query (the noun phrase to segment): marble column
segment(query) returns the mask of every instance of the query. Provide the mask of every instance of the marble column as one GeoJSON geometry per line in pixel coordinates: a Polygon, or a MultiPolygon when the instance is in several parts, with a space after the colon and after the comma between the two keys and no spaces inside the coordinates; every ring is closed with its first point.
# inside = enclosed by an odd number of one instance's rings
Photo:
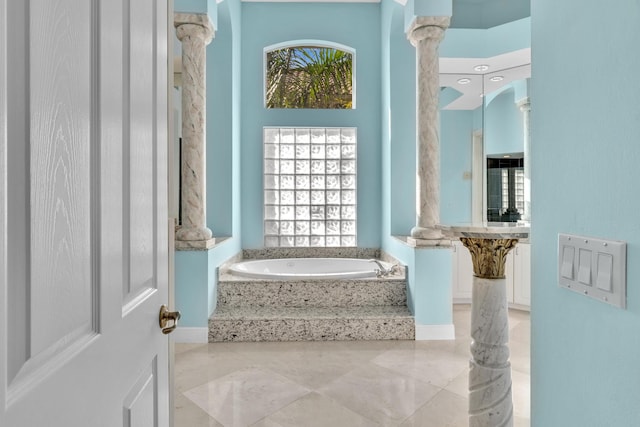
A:
{"type": "Polygon", "coordinates": [[[212,232],[206,225],[206,46],[213,40],[214,32],[209,16],[205,14],[174,13],[174,24],[177,36],[182,44],[182,102],[181,201],[181,226],[176,235],[176,247],[181,248],[205,249],[213,245],[212,232]]]}
{"type": "Polygon", "coordinates": [[[528,238],[529,228],[511,225],[507,226],[474,226],[441,226],[449,237],[459,237],[464,246],[469,250],[472,258],[474,274],[472,287],[471,328],[472,341],[469,380],[469,427],[513,427],[513,411],[511,369],[508,344],[509,336],[507,296],[505,273],[505,263],[508,252],[515,246],[519,238],[528,238]]]}
{"type": "Polygon", "coordinates": [[[530,121],[530,116],[531,106],[529,97],[525,97],[516,103],[523,114],[524,144],[524,213],[521,219],[526,222],[530,222],[531,218],[531,183],[530,174],[531,170],[530,165],[531,158],[530,147],[531,142],[530,121]]]}
{"type": "Polygon", "coordinates": [[[416,153],[417,165],[416,188],[416,225],[411,231],[411,238],[418,245],[439,245],[443,237],[441,231],[435,227],[439,223],[440,211],[440,164],[439,115],[439,60],[438,47],[450,22],[450,17],[426,17],[422,16],[415,19],[408,33],[408,39],[416,49],[417,104],[416,127],[417,143],[416,153]]]}

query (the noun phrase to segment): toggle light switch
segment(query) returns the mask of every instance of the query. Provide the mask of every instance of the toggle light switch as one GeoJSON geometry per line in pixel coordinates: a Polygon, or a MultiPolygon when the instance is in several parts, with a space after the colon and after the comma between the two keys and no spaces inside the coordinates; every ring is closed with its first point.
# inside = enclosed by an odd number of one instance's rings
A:
{"type": "Polygon", "coordinates": [[[609,254],[597,253],[597,266],[596,285],[598,288],[608,292],[612,292],[612,278],[613,256],[609,254]]]}
{"type": "Polygon", "coordinates": [[[558,285],[568,290],[589,298],[624,309],[626,308],[626,242],[617,240],[607,240],[598,238],[565,234],[559,234],[557,251],[558,267],[558,285]]]}
{"type": "Polygon", "coordinates": [[[578,281],[586,285],[591,285],[591,267],[592,251],[584,249],[580,249],[579,252],[578,280],[578,281]]]}
{"type": "Polygon", "coordinates": [[[562,257],[561,272],[561,276],[567,279],[572,280],[574,279],[574,269],[573,265],[574,261],[575,249],[573,246],[562,246],[562,257]]]}

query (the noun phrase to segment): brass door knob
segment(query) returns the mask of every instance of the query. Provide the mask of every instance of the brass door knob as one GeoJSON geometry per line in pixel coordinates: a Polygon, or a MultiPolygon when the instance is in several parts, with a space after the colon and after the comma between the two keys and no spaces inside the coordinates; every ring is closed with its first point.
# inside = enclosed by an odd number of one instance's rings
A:
{"type": "Polygon", "coordinates": [[[178,325],[178,320],[180,319],[181,315],[179,311],[169,311],[166,305],[162,305],[160,309],[159,318],[159,325],[162,330],[163,334],[168,334],[174,331],[178,325]],[[173,325],[167,326],[171,320],[173,325]]]}

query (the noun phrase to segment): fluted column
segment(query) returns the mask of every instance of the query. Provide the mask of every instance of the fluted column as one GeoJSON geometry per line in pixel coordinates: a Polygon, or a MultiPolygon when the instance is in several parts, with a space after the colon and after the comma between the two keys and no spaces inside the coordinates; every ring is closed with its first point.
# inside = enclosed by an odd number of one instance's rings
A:
{"type": "Polygon", "coordinates": [[[214,32],[209,17],[205,14],[175,13],[174,18],[175,33],[182,44],[182,119],[181,184],[181,226],[176,235],[176,246],[180,248],[190,247],[196,249],[205,249],[213,244],[212,232],[206,225],[206,46],[213,40],[214,32]]]}
{"type": "Polygon", "coordinates": [[[517,103],[520,110],[523,114],[524,144],[524,213],[522,217],[522,221],[530,222],[531,218],[531,199],[530,158],[531,160],[530,151],[531,138],[530,125],[530,116],[531,106],[529,97],[525,97],[517,103]]]}
{"type": "Polygon", "coordinates": [[[416,157],[417,165],[416,188],[416,225],[411,231],[411,236],[417,245],[438,245],[442,238],[442,232],[435,227],[440,221],[440,151],[439,128],[439,60],[438,47],[450,22],[450,17],[417,17],[408,33],[408,39],[416,49],[417,105],[416,128],[417,138],[416,157]]]}

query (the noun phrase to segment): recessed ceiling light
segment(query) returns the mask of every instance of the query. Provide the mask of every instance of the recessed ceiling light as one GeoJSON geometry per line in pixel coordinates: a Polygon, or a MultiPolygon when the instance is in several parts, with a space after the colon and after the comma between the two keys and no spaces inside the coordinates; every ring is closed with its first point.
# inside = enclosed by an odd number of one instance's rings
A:
{"type": "Polygon", "coordinates": [[[465,85],[471,83],[471,79],[467,78],[460,78],[462,79],[458,79],[457,82],[458,83],[462,85],[465,85]]]}
{"type": "Polygon", "coordinates": [[[509,158],[512,156],[508,155],[503,155],[503,158],[509,158]]]}
{"type": "Polygon", "coordinates": [[[490,78],[490,81],[494,82],[498,82],[504,80],[504,77],[502,76],[494,76],[490,78]]]}
{"type": "Polygon", "coordinates": [[[487,71],[489,68],[489,66],[485,64],[481,64],[474,67],[474,70],[480,72],[487,71]]]}

